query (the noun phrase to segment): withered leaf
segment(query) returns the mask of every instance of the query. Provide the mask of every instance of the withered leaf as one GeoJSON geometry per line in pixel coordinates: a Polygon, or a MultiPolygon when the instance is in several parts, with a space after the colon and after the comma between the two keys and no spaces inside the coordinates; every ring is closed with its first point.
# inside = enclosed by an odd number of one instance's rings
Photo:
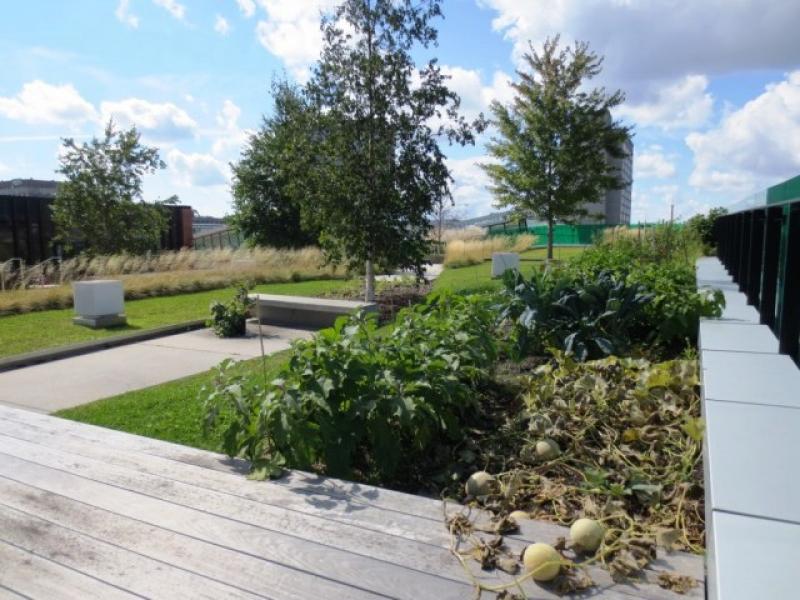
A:
{"type": "Polygon", "coordinates": [[[661,572],[658,577],[658,585],[663,588],[670,590],[679,594],[686,594],[697,585],[696,580],[691,577],[672,572],[661,572]]]}

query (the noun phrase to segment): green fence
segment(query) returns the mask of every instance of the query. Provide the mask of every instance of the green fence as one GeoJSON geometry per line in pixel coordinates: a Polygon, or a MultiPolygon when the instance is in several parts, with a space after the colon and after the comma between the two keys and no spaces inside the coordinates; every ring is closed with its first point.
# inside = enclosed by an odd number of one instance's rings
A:
{"type": "MultiPolygon", "coordinates": [[[[602,236],[605,229],[613,229],[617,227],[623,227],[634,230],[652,227],[654,224],[641,224],[617,226],[602,224],[582,224],[578,225],[556,224],[554,228],[554,245],[588,245],[593,243],[602,236]]],[[[547,225],[526,225],[524,221],[520,222],[511,222],[489,226],[486,231],[490,235],[518,235],[524,233],[528,233],[536,236],[535,245],[547,245],[547,225]]]]}

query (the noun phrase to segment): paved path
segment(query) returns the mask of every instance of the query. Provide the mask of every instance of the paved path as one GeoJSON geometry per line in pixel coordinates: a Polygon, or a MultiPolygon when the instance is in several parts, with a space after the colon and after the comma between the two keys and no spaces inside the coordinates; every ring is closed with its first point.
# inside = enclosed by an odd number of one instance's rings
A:
{"type": "MultiPolygon", "coordinates": [[[[42,412],[51,412],[134,390],[148,387],[208,370],[227,358],[242,360],[260,356],[259,338],[254,335],[244,338],[219,339],[208,329],[201,329],[14,370],[0,373],[0,404],[42,412]]],[[[306,330],[264,326],[264,350],[268,355],[288,348],[292,340],[311,336],[313,332],[306,330]]]]}
{"type": "MultiPolygon", "coordinates": [[[[248,481],[241,473],[242,465],[217,454],[21,410],[0,407],[0,597],[44,600],[165,598],[171,600],[226,599],[319,600],[461,600],[475,596],[466,574],[449,549],[450,537],[443,521],[444,510],[441,501],[294,471],[273,482],[248,481]]],[[[586,595],[596,600],[702,600],[703,558],[677,553],[661,556],[653,565],[658,570],[674,570],[698,579],[700,584],[684,597],[644,582],[613,584],[608,573],[592,566],[589,572],[599,586],[586,595]]],[[[553,543],[568,531],[550,522],[525,521],[520,532],[504,538],[511,552],[518,554],[531,540],[553,543]]],[[[483,571],[470,559],[470,570],[486,584],[508,583],[511,577],[497,571],[483,571]]],[[[526,596],[538,600],[559,600],[554,591],[527,580],[523,585],[526,596]]],[[[658,573],[649,569],[643,576],[652,583],[658,573]]],[[[448,514],[460,509],[450,502],[448,514]]]]}

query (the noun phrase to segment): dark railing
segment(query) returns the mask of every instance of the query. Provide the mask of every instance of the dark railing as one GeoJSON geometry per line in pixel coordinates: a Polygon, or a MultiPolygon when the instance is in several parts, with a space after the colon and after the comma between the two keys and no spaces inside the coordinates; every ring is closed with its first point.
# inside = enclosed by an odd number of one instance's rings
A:
{"type": "Polygon", "coordinates": [[[748,303],[758,309],[761,323],[770,327],[779,340],[779,352],[791,356],[796,363],[800,364],[800,199],[751,208],[720,217],[715,221],[714,232],[717,243],[719,258],[747,298],[748,303]]]}

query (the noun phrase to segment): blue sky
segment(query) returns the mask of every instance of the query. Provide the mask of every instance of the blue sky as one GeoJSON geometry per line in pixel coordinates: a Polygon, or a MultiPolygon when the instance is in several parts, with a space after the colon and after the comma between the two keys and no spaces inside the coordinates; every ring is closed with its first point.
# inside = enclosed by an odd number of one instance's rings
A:
{"type": "MultiPolygon", "coordinates": [[[[597,84],[624,89],[629,99],[616,116],[635,126],[633,219],[651,221],[666,218],[673,203],[676,215],[685,217],[713,206],[732,204],[755,190],[800,173],[800,46],[795,35],[800,19],[800,2],[791,0],[446,0],[436,55],[452,76],[451,86],[461,94],[463,110],[469,117],[486,110],[491,99],[510,100],[510,81],[529,42],[538,48],[546,37],[561,32],[563,41],[583,40],[605,57],[605,68],[597,84]]],[[[0,180],[15,177],[54,178],[62,136],[86,139],[101,132],[104,120],[111,116],[122,125],[137,124],[147,143],[158,146],[169,168],[145,181],[146,199],[162,198],[175,194],[205,214],[222,215],[230,211],[229,162],[235,161],[248,134],[270,110],[269,85],[273,78],[284,76],[303,81],[319,50],[318,16],[333,0],[31,0],[5,6],[0,28],[0,180]]],[[[466,217],[492,211],[492,199],[477,163],[485,159],[484,136],[475,147],[446,149],[455,181],[456,214],[466,217]]]]}

